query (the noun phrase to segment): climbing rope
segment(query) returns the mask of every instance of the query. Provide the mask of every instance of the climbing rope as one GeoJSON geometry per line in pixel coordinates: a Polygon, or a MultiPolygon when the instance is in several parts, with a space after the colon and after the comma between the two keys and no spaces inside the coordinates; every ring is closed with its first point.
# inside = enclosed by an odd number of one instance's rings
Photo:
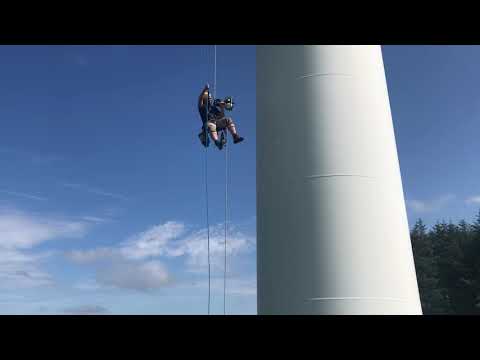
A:
{"type": "MultiPolygon", "coordinates": [[[[223,314],[226,315],[226,289],[227,267],[227,244],[228,222],[227,224],[228,216],[228,149],[227,142],[228,134],[227,129],[222,129],[223,137],[225,140],[225,206],[224,233],[224,264],[223,299],[223,314]]],[[[205,145],[205,182],[206,204],[206,214],[207,236],[208,275],[208,313],[210,316],[211,308],[211,266],[210,243],[210,232],[209,209],[208,175],[208,147],[205,145]]],[[[216,100],[217,78],[217,52],[216,45],[214,45],[214,74],[213,99],[216,100]]],[[[208,127],[204,125],[205,141],[208,141],[208,127]]],[[[209,113],[209,102],[208,100],[206,110],[207,120],[209,113]]]]}
{"type": "Polygon", "coordinates": [[[216,45],[214,45],[214,89],[213,93],[214,101],[216,98],[216,87],[217,69],[217,56],[216,45]]]}
{"type": "MultiPolygon", "coordinates": [[[[204,171],[205,179],[205,190],[206,212],[206,217],[207,239],[207,245],[208,267],[208,310],[207,312],[209,316],[211,312],[211,273],[210,250],[210,232],[209,209],[209,199],[208,176],[208,148],[209,147],[205,146],[205,152],[204,163],[205,167],[204,171]]],[[[208,143],[208,128],[205,122],[203,128],[204,133],[204,137],[207,145],[208,143]]],[[[206,112],[206,119],[208,119],[209,113],[209,102],[207,97],[206,112]]],[[[208,53],[206,49],[205,54],[208,59],[208,53]]]]}
{"type": "MultiPolygon", "coordinates": [[[[227,266],[227,232],[228,198],[228,147],[226,142],[225,147],[225,220],[224,225],[225,229],[224,236],[224,289],[224,315],[226,315],[226,288],[227,266]]],[[[225,139],[227,139],[227,135],[225,130],[225,139]]]]}
{"type": "MultiPolygon", "coordinates": [[[[225,141],[224,149],[225,153],[225,203],[224,226],[224,264],[223,299],[223,314],[226,315],[226,289],[227,267],[227,247],[228,209],[228,148],[227,144],[228,134],[227,129],[222,129],[225,141]]],[[[214,99],[216,99],[217,79],[217,47],[218,46],[214,45],[214,99]]]]}
{"type": "MultiPolygon", "coordinates": [[[[207,236],[207,243],[208,265],[208,315],[210,315],[210,310],[211,288],[211,275],[210,252],[210,234],[209,211],[209,202],[208,179],[208,156],[207,147],[205,147],[205,182],[206,204],[206,214],[207,236]]],[[[206,141],[208,141],[208,137],[207,126],[204,126],[205,136],[206,141]]],[[[207,119],[208,119],[209,110],[209,106],[207,103],[206,109],[207,119]]]]}

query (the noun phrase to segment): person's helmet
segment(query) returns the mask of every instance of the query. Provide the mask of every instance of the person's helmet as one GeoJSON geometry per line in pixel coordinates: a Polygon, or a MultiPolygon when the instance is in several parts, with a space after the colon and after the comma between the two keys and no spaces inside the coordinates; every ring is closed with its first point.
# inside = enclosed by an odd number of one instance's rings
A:
{"type": "Polygon", "coordinates": [[[232,111],[233,109],[234,104],[233,99],[233,98],[229,96],[227,97],[226,97],[224,101],[225,103],[225,109],[229,111],[232,111]]]}

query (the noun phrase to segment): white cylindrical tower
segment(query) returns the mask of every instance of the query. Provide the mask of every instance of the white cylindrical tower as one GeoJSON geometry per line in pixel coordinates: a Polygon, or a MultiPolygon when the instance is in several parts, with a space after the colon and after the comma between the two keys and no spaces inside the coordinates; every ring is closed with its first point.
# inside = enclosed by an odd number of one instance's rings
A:
{"type": "Polygon", "coordinates": [[[422,314],[410,238],[397,152],[382,56],[380,46],[257,46],[257,244],[258,314],[422,314]]]}

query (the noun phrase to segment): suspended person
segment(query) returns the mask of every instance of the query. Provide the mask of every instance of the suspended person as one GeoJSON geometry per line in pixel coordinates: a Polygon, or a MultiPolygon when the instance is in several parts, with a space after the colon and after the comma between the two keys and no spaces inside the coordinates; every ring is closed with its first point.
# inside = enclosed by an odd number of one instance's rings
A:
{"type": "Polygon", "coordinates": [[[213,99],[210,93],[209,85],[207,84],[202,91],[199,97],[198,104],[198,109],[202,120],[203,126],[202,132],[198,135],[203,145],[207,147],[209,144],[209,140],[205,133],[208,131],[216,146],[217,146],[221,151],[226,141],[222,135],[219,139],[218,132],[227,128],[232,135],[234,144],[242,142],[244,138],[238,135],[233,120],[225,115],[225,110],[229,111],[233,111],[233,101],[231,97],[227,97],[225,100],[213,99]]]}

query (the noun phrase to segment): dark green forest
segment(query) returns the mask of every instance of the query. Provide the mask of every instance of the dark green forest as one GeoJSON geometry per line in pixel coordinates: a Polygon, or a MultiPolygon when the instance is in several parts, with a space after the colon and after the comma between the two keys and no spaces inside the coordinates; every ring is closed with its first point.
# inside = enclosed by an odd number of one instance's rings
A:
{"type": "Polygon", "coordinates": [[[411,237],[422,306],[424,314],[480,314],[480,210],[472,225],[463,220],[456,224],[444,221],[438,222],[429,230],[420,218],[411,230],[411,237]]]}

